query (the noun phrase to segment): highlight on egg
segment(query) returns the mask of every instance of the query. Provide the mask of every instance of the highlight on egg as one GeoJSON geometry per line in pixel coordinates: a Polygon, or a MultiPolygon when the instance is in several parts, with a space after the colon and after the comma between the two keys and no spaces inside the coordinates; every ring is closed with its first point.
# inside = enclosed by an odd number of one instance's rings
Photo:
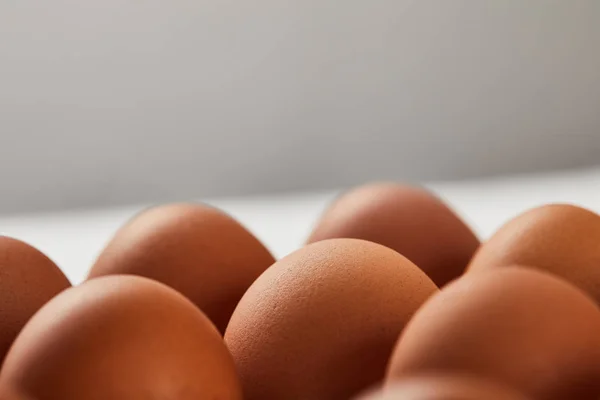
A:
{"type": "Polygon", "coordinates": [[[573,283],[585,291],[600,304],[600,216],[593,212],[577,206],[562,204],[551,204],[529,210],[509,221],[498,230],[478,251],[471,262],[468,271],[470,273],[484,272],[490,270],[516,264],[528,266],[552,273],[573,283]]]}
{"type": "Polygon", "coordinates": [[[14,340],[28,320],[47,302],[56,295],[71,286],[70,282],[55,263],[39,250],[26,243],[16,239],[0,235],[0,364],[14,340]]]}
{"type": "Polygon", "coordinates": [[[159,398],[163,400],[242,399],[241,389],[233,361],[218,331],[205,315],[186,298],[174,290],[153,280],[134,276],[111,276],[92,280],[63,292],[45,305],[26,325],[7,355],[0,376],[0,397],[14,395],[35,399],[85,400],[159,398]]]}
{"type": "Polygon", "coordinates": [[[374,391],[356,400],[528,400],[525,396],[510,388],[491,381],[466,375],[433,375],[412,377],[398,381],[383,390],[374,391]]]}
{"type": "Polygon", "coordinates": [[[397,337],[418,307],[430,296],[438,290],[433,282],[416,266],[406,258],[394,251],[378,244],[356,239],[330,239],[311,244],[283,258],[264,272],[247,291],[233,314],[225,334],[225,340],[235,362],[241,378],[246,400],[306,399],[335,400],[350,397],[383,379],[387,363],[397,337]]]}
{"type": "Polygon", "coordinates": [[[425,189],[411,186],[391,183],[376,183],[355,188],[341,195],[325,212],[309,237],[308,243],[334,238],[357,238],[382,244],[402,254],[418,266],[440,287],[461,275],[480,243],[476,236],[463,220],[440,199],[425,189]]]}
{"type": "Polygon", "coordinates": [[[552,275],[529,268],[513,266],[478,274],[468,274],[449,285],[423,305],[408,324],[398,341],[388,368],[387,383],[392,384],[399,379],[430,373],[468,374],[501,383],[520,391],[531,398],[540,400],[597,399],[600,394],[600,312],[593,300],[573,285],[552,275]]]}
{"type": "Polygon", "coordinates": [[[253,281],[275,261],[263,244],[238,222],[217,208],[201,204],[169,204],[150,209],[140,214],[119,230],[97,259],[89,274],[89,278],[118,274],[132,274],[154,279],[175,289],[186,296],[210,318],[219,330],[223,333],[231,315],[240,298],[253,281]]]}

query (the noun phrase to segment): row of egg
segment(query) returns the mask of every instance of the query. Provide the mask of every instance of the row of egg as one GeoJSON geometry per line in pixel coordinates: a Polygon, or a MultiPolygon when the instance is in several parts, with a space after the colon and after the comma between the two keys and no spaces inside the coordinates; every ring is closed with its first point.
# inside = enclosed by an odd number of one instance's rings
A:
{"type": "Polygon", "coordinates": [[[256,400],[301,399],[331,400],[355,398],[424,400],[445,399],[521,400],[526,399],[597,399],[600,392],[600,313],[595,302],[600,301],[600,216],[575,206],[553,205],[534,209],[510,221],[482,246],[472,232],[444,203],[424,190],[391,184],[379,184],[359,188],[340,197],[326,212],[304,247],[276,262],[265,247],[236,221],[213,207],[189,204],[176,204],[153,208],[135,217],[118,232],[94,264],[86,282],[74,288],[50,259],[26,244],[6,237],[0,239],[0,357],[4,358],[0,379],[0,398],[7,400],[80,399],[237,399],[256,400]]]}

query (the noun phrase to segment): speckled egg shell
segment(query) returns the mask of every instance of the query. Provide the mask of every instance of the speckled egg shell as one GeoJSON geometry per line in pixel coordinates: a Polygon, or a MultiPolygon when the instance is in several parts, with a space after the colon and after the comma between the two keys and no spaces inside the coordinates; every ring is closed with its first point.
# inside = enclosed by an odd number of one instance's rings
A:
{"type": "Polygon", "coordinates": [[[433,282],[417,267],[403,256],[381,245],[356,239],[331,239],[309,245],[280,260],[259,277],[242,298],[232,317],[224,337],[235,361],[242,380],[246,400],[305,399],[327,400],[349,398],[383,378],[386,364],[398,335],[418,307],[437,290],[433,282]]]}

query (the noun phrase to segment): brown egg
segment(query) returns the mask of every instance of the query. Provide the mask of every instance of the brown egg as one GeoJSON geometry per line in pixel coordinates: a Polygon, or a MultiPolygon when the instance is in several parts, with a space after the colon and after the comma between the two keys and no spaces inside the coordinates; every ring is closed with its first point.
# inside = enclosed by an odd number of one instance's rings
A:
{"type": "Polygon", "coordinates": [[[0,235],[0,364],[15,338],[25,324],[31,317],[36,312],[48,301],[58,293],[71,286],[68,280],[58,267],[45,255],[33,247],[21,241],[0,235]]]}
{"type": "Polygon", "coordinates": [[[235,372],[235,367],[220,335],[207,317],[182,295],[164,285],[146,278],[131,276],[112,276],[89,281],[77,287],[65,291],[44,306],[25,327],[7,356],[0,378],[0,396],[4,393],[16,393],[33,399],[56,400],[156,399],[166,400],[241,399],[241,387],[235,372]]]}
{"type": "Polygon", "coordinates": [[[357,188],[341,196],[325,213],[308,239],[309,243],[331,238],[354,238],[367,240],[384,245],[402,254],[417,265],[440,287],[461,275],[480,242],[470,229],[451,209],[438,198],[424,189],[396,184],[373,184],[357,188]]]}
{"type": "Polygon", "coordinates": [[[267,249],[249,232],[235,220],[216,208],[198,204],[171,204],[150,209],[136,217],[119,231],[99,257],[89,274],[89,278],[115,274],[132,274],[155,279],[177,290],[186,296],[208,316],[223,334],[232,312],[245,291],[258,276],[275,261],[267,249]]]}
{"type": "Polygon", "coordinates": [[[429,376],[424,376],[408,378],[397,382],[384,390],[362,397],[361,400],[528,400],[524,396],[509,388],[494,383],[471,377],[461,376],[456,376],[433,375],[429,376]]]}
{"type": "Polygon", "coordinates": [[[449,285],[420,309],[405,329],[397,345],[388,369],[388,382],[411,375],[443,372],[475,375],[509,385],[536,399],[597,399],[600,392],[600,312],[593,300],[574,286],[549,274],[529,268],[509,267],[484,274],[469,274],[449,285]]]}
{"type": "Polygon", "coordinates": [[[596,301],[600,303],[600,216],[583,208],[569,205],[546,205],[526,212],[510,221],[494,234],[491,239],[482,246],[470,263],[469,272],[485,271],[514,264],[519,264],[533,267],[553,273],[573,283],[588,292],[596,301]]]}
{"type": "Polygon", "coordinates": [[[260,276],[244,295],[233,315],[225,335],[225,339],[240,372],[246,400],[305,399],[339,399],[348,398],[383,378],[386,364],[398,335],[417,308],[437,289],[432,281],[417,267],[404,257],[390,249],[370,242],[353,239],[333,239],[309,245],[280,260],[260,276]]]}

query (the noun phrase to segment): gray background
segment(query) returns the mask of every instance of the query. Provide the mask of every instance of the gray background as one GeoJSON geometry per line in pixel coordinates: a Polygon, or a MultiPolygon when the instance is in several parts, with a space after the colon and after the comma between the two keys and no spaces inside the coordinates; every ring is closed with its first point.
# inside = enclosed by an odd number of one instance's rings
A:
{"type": "Polygon", "coordinates": [[[95,0],[7,0],[0,2],[0,212],[92,206],[167,199],[337,187],[372,179],[444,179],[577,166],[597,162],[600,146],[600,2],[596,0],[420,0],[252,0],[95,0]]]}

